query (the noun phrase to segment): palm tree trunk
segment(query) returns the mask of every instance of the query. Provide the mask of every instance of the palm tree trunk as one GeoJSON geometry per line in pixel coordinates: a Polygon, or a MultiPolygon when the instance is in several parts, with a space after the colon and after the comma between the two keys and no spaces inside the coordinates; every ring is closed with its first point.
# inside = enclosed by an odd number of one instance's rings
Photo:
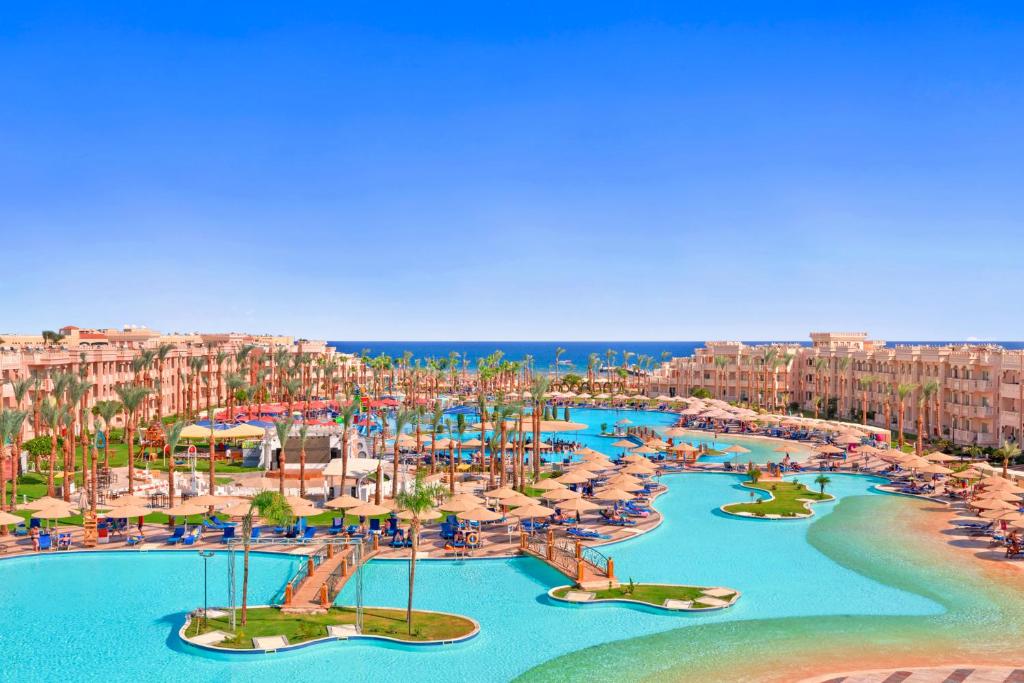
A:
{"type": "Polygon", "coordinates": [[[305,482],[304,478],[306,458],[306,452],[303,444],[300,448],[300,497],[305,497],[305,482]]]}
{"type": "Polygon", "coordinates": [[[242,587],[241,610],[241,625],[245,626],[247,622],[247,599],[249,572],[249,557],[250,545],[248,539],[244,539],[243,558],[243,576],[242,587]]]}
{"type": "Polygon", "coordinates": [[[128,489],[129,495],[134,494],[134,423],[133,418],[129,418],[125,432],[127,441],[128,459],[128,489]]]}
{"type": "Polygon", "coordinates": [[[282,446],[279,450],[278,462],[279,472],[279,492],[282,497],[285,495],[285,476],[286,454],[283,443],[282,446]]]}
{"type": "Polygon", "coordinates": [[[400,459],[399,454],[399,445],[398,438],[399,434],[396,434],[396,437],[393,449],[393,467],[392,490],[392,498],[396,498],[398,491],[398,483],[399,463],[400,459]]]}
{"type": "Polygon", "coordinates": [[[410,526],[411,543],[410,552],[410,562],[407,609],[407,618],[408,634],[412,636],[413,628],[413,601],[415,578],[417,546],[418,546],[417,520],[414,518],[410,526]]]}

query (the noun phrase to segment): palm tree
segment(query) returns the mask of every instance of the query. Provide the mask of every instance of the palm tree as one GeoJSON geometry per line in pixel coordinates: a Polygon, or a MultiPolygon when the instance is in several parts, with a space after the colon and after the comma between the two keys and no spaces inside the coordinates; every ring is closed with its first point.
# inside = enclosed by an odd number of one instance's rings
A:
{"type": "Polygon", "coordinates": [[[342,487],[344,488],[346,482],[349,452],[349,448],[350,432],[354,418],[358,411],[359,407],[358,403],[354,399],[346,406],[340,408],[340,416],[342,420],[342,451],[341,455],[342,459],[342,487]]]}
{"type": "MultiPolygon", "coordinates": [[[[819,357],[814,360],[813,366],[815,370],[815,379],[816,391],[819,399],[822,399],[822,384],[823,374],[829,365],[829,360],[823,357],[819,357]]],[[[815,410],[814,415],[815,419],[819,417],[819,407],[823,404],[823,400],[814,401],[815,410]]]]}
{"type": "MultiPolygon", "coordinates": [[[[20,464],[20,457],[23,435],[24,419],[12,435],[14,454],[12,475],[11,498],[10,510],[16,509],[17,499],[18,478],[21,473],[20,464]]],[[[15,409],[21,409],[29,392],[38,386],[39,380],[37,376],[32,376],[27,378],[17,379],[11,382],[15,409]]],[[[33,411],[26,410],[26,416],[33,411]]]]}
{"type": "MultiPolygon", "coordinates": [[[[170,505],[174,505],[175,485],[175,451],[181,438],[181,433],[186,423],[180,420],[171,425],[162,425],[162,427],[168,452],[168,500],[170,505]]],[[[174,520],[173,517],[169,519],[169,526],[174,527],[174,520]]]]}
{"type": "Polygon", "coordinates": [[[612,367],[617,353],[615,350],[608,348],[605,353],[605,364],[604,368],[606,373],[608,385],[607,386],[610,392],[612,376],[612,367]]]}
{"type": "Polygon", "coordinates": [[[461,413],[456,415],[456,432],[458,436],[457,447],[457,457],[449,457],[449,489],[451,494],[454,495],[455,489],[455,485],[456,459],[460,464],[462,461],[462,444],[467,425],[465,415],[461,413]]]}
{"type": "Polygon", "coordinates": [[[134,384],[118,385],[114,387],[126,416],[125,436],[128,450],[128,494],[134,494],[134,440],[137,412],[148,394],[152,391],[148,388],[134,384]]]}
{"type": "Polygon", "coordinates": [[[825,487],[832,481],[827,475],[821,474],[814,480],[817,485],[819,485],[820,493],[824,494],[825,487]]]}
{"type": "Polygon", "coordinates": [[[407,609],[407,623],[408,635],[413,633],[413,603],[417,548],[418,550],[418,533],[422,519],[431,512],[434,501],[444,495],[443,487],[436,485],[427,485],[422,473],[416,477],[414,486],[409,490],[402,491],[395,496],[395,505],[411,514],[409,538],[410,542],[410,556],[407,609]]]}
{"type": "Polygon", "coordinates": [[[905,405],[905,400],[917,387],[913,384],[902,383],[897,386],[897,393],[899,401],[897,406],[898,410],[897,418],[898,424],[898,443],[901,450],[904,445],[904,427],[905,405]]]}
{"type": "Polygon", "coordinates": [[[47,487],[47,495],[51,497],[55,495],[54,473],[56,466],[57,440],[60,427],[63,422],[66,408],[55,402],[52,398],[43,402],[41,406],[41,416],[44,423],[49,429],[51,447],[49,457],[47,487]]]}
{"type": "Polygon", "coordinates": [[[104,440],[104,467],[109,468],[109,447],[110,431],[113,427],[113,420],[123,410],[123,406],[119,401],[113,400],[103,400],[96,403],[93,408],[94,413],[101,418],[103,422],[104,440]]]}
{"type": "Polygon", "coordinates": [[[554,354],[555,358],[554,375],[554,379],[555,383],[557,384],[559,375],[559,362],[561,357],[567,350],[561,347],[556,347],[554,354]]]}
{"type": "Polygon", "coordinates": [[[275,430],[279,440],[280,446],[278,461],[279,479],[279,495],[285,496],[285,476],[286,454],[286,445],[289,439],[293,423],[289,415],[288,419],[274,420],[275,430]]]}
{"type": "Polygon", "coordinates": [[[397,498],[399,483],[399,469],[400,465],[399,440],[407,426],[411,424],[416,418],[416,412],[412,409],[404,409],[398,411],[395,417],[395,435],[393,449],[392,498],[397,498]]]}
{"type": "MultiPolygon", "coordinates": [[[[545,403],[544,395],[548,391],[549,383],[546,377],[539,376],[534,378],[529,391],[533,408],[532,415],[533,449],[530,457],[535,481],[540,479],[540,422],[545,403]]],[[[521,480],[520,484],[525,485],[521,480]]]]}
{"type": "Polygon", "coordinates": [[[243,571],[241,617],[241,625],[247,625],[247,598],[249,571],[249,555],[252,538],[253,523],[256,517],[262,517],[268,524],[283,526],[289,524],[293,516],[292,509],[283,494],[270,491],[262,491],[252,498],[248,511],[242,518],[241,529],[243,548],[243,571]]]}
{"type": "Polygon", "coordinates": [[[588,357],[587,373],[588,391],[593,391],[595,384],[595,371],[600,361],[600,356],[596,353],[590,353],[588,357]]]}
{"type": "Polygon", "coordinates": [[[1021,454],[1021,447],[1014,441],[1010,440],[1006,440],[1000,448],[996,450],[996,455],[1002,458],[1002,474],[1003,478],[1008,478],[1008,468],[1011,461],[1021,454]]]}
{"type": "Polygon", "coordinates": [[[306,458],[306,444],[308,440],[308,424],[302,424],[299,429],[300,459],[299,458],[300,470],[300,497],[305,497],[305,482],[304,478],[306,458]]]}
{"type": "Polygon", "coordinates": [[[862,424],[867,425],[868,399],[868,393],[876,380],[875,376],[865,376],[858,379],[858,385],[862,392],[862,424]]]}
{"type": "Polygon", "coordinates": [[[715,356],[713,360],[713,364],[716,370],[716,398],[724,400],[724,392],[722,388],[724,369],[728,364],[728,358],[724,356],[715,356]]]}
{"type": "Polygon", "coordinates": [[[435,401],[432,411],[431,420],[431,430],[432,434],[431,445],[431,456],[430,473],[433,474],[436,472],[436,443],[438,433],[442,433],[443,427],[442,423],[444,412],[444,408],[440,401],[435,401]]]}
{"type": "MultiPolygon", "coordinates": [[[[156,350],[156,354],[158,378],[158,382],[162,382],[164,375],[164,366],[167,356],[177,347],[171,343],[161,343],[156,350]]],[[[162,422],[163,414],[163,403],[162,396],[159,396],[157,402],[157,417],[158,421],[162,422]]]]}
{"type": "Polygon", "coordinates": [[[847,407],[846,371],[850,364],[851,360],[849,357],[841,357],[836,360],[837,382],[837,412],[844,416],[848,414],[847,407]]]}
{"type": "MultiPolygon", "coordinates": [[[[15,409],[0,411],[0,510],[7,509],[7,490],[6,479],[7,463],[14,460],[16,453],[14,452],[16,435],[20,433],[24,420],[29,415],[27,411],[15,409]],[[12,442],[9,450],[7,446],[8,441],[12,442]]],[[[13,480],[17,478],[17,468],[12,461],[10,469],[13,480]]],[[[6,524],[1,532],[6,534],[6,524]]]]}
{"type": "Polygon", "coordinates": [[[937,381],[931,380],[921,385],[918,400],[916,453],[920,456],[923,452],[923,445],[925,429],[924,413],[928,410],[932,396],[938,391],[939,385],[937,381]]]}

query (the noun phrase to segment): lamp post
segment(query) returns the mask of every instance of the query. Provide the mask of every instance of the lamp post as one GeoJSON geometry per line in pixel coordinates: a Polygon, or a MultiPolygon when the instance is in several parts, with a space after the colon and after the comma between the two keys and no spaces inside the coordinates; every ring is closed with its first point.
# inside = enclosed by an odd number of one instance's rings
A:
{"type": "Polygon", "coordinates": [[[208,628],[208,560],[215,555],[212,551],[204,550],[197,551],[204,561],[204,608],[203,612],[204,622],[204,628],[208,628]]]}

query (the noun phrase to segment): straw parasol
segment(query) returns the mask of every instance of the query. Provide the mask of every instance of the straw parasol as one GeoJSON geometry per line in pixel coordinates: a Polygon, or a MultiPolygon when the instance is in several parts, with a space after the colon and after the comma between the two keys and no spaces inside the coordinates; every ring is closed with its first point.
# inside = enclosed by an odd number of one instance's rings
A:
{"type": "Polygon", "coordinates": [[[116,508],[105,514],[109,518],[133,518],[144,517],[159,510],[144,506],[125,506],[116,508]]]}
{"type": "Polygon", "coordinates": [[[578,470],[563,474],[554,480],[564,485],[573,484],[582,484],[587,482],[596,477],[597,476],[591,473],[587,474],[585,470],[578,470]]]}
{"type": "Polygon", "coordinates": [[[1009,502],[998,499],[990,499],[986,500],[975,500],[968,503],[969,506],[981,510],[1013,510],[1017,508],[1017,506],[1009,502]]]}
{"type": "Polygon", "coordinates": [[[968,469],[960,472],[956,472],[949,476],[954,478],[968,480],[975,479],[979,479],[983,475],[977,471],[972,469],[968,469]]]}
{"type": "Polygon", "coordinates": [[[0,511],[0,525],[4,526],[14,524],[21,524],[25,521],[22,517],[9,513],[0,511]]]}
{"type": "Polygon", "coordinates": [[[552,501],[559,501],[582,497],[580,492],[564,488],[562,489],[558,489],[545,492],[541,497],[552,501]]]}
{"type": "Polygon", "coordinates": [[[497,521],[505,517],[500,513],[484,507],[477,507],[457,514],[458,519],[465,521],[486,522],[497,521]]]}
{"type": "Polygon", "coordinates": [[[359,506],[347,510],[347,513],[353,515],[363,517],[367,517],[384,515],[392,512],[391,508],[367,502],[359,506]]]}
{"type": "Polygon", "coordinates": [[[632,454],[654,454],[659,452],[655,449],[645,445],[636,448],[631,451],[632,454]]]}
{"type": "Polygon", "coordinates": [[[518,496],[520,493],[508,487],[502,487],[488,491],[483,494],[485,498],[491,498],[500,500],[512,497],[518,496]]]}
{"type": "Polygon", "coordinates": [[[606,488],[595,491],[595,499],[610,501],[628,501],[634,498],[633,494],[618,488],[606,488]]]}
{"type": "Polygon", "coordinates": [[[563,512],[568,512],[579,513],[591,511],[598,509],[600,506],[581,498],[572,498],[559,503],[558,506],[563,512]]]}
{"type": "Polygon", "coordinates": [[[438,508],[450,512],[463,512],[478,507],[483,503],[469,500],[451,500],[441,504],[438,508]]]}
{"type": "Polygon", "coordinates": [[[698,449],[694,446],[686,442],[682,442],[672,447],[669,450],[677,452],[689,453],[696,452],[698,449]]]}
{"type": "Polygon", "coordinates": [[[538,504],[520,506],[507,514],[521,519],[526,518],[547,517],[555,513],[554,509],[538,504]]]}
{"type": "Polygon", "coordinates": [[[612,446],[618,448],[631,449],[635,448],[639,445],[627,439],[622,439],[613,443],[612,446]]]}
{"type": "Polygon", "coordinates": [[[669,447],[668,443],[659,438],[654,438],[646,442],[646,446],[653,449],[662,450],[669,447]]]}
{"type": "Polygon", "coordinates": [[[1009,510],[998,509],[994,510],[984,510],[978,515],[982,518],[1000,520],[1008,522],[1018,522],[1024,519],[1024,514],[1022,514],[1016,510],[1009,510]]]}
{"type": "Polygon", "coordinates": [[[637,463],[629,465],[621,470],[621,472],[628,474],[652,475],[657,469],[653,467],[646,467],[637,463]]]}
{"type": "Polygon", "coordinates": [[[509,506],[514,507],[519,506],[530,505],[536,503],[536,499],[525,495],[516,493],[518,495],[509,497],[500,500],[500,503],[505,506],[509,506]]]}
{"type": "Polygon", "coordinates": [[[167,508],[163,510],[164,514],[174,517],[181,516],[189,516],[201,514],[205,514],[208,510],[209,506],[196,504],[191,500],[167,508]]]}
{"type": "Polygon", "coordinates": [[[365,502],[353,496],[345,494],[329,500],[325,504],[325,508],[336,509],[346,509],[360,505],[365,502]]]}
{"type": "MultiPolygon", "coordinates": [[[[477,506],[485,504],[485,500],[473,494],[467,493],[461,493],[450,497],[445,503],[462,503],[467,502],[477,506]]],[[[447,507],[441,506],[445,509],[450,509],[447,507]]]]}
{"type": "Polygon", "coordinates": [[[43,496],[37,499],[28,501],[21,507],[27,510],[40,510],[55,505],[66,505],[70,504],[60,499],[48,496],[43,496]]]}
{"type": "Polygon", "coordinates": [[[922,456],[926,459],[932,462],[948,462],[957,460],[957,457],[949,455],[940,451],[935,451],[922,456]]]}
{"type": "Polygon", "coordinates": [[[723,452],[730,453],[751,453],[750,449],[748,449],[738,444],[733,444],[723,449],[723,452]]]}
{"type": "Polygon", "coordinates": [[[221,510],[224,515],[231,517],[242,517],[248,514],[251,508],[251,502],[247,501],[242,501],[221,510]]]}
{"type": "Polygon", "coordinates": [[[462,442],[462,447],[467,448],[473,448],[482,446],[482,440],[475,438],[462,442]]]}
{"type": "Polygon", "coordinates": [[[78,510],[69,505],[53,505],[37,511],[32,514],[32,518],[47,520],[57,520],[74,516],[78,510]]]}
{"type": "Polygon", "coordinates": [[[534,489],[542,491],[551,491],[559,489],[563,489],[567,486],[556,479],[547,478],[530,485],[534,489]]]}
{"type": "Polygon", "coordinates": [[[824,454],[841,454],[845,452],[845,450],[837,447],[830,444],[825,444],[816,448],[817,452],[824,454]]]}
{"type": "MultiPolygon", "coordinates": [[[[222,496],[206,494],[198,496],[189,499],[188,502],[197,505],[201,505],[208,508],[221,509],[232,505],[243,499],[236,496],[222,496]]],[[[298,498],[293,496],[289,496],[288,501],[292,506],[297,505],[293,499],[298,498]]],[[[303,502],[308,504],[308,501],[303,502]]]]}
{"type": "Polygon", "coordinates": [[[108,499],[102,507],[112,509],[120,507],[135,506],[150,506],[150,499],[133,494],[108,499]]]}
{"type": "Polygon", "coordinates": [[[680,437],[684,436],[688,434],[688,430],[684,428],[680,427],[671,427],[665,430],[665,435],[671,437],[680,437]]]}

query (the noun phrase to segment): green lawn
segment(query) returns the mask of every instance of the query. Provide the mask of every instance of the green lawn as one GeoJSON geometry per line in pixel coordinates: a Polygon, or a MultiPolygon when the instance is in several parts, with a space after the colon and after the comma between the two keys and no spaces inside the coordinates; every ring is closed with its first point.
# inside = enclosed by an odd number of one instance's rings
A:
{"type": "Polygon", "coordinates": [[[790,481],[764,482],[753,484],[747,482],[747,486],[771,493],[775,498],[770,501],[761,499],[757,502],[751,503],[737,503],[724,506],[725,511],[732,513],[750,513],[760,516],[771,514],[785,516],[794,516],[807,514],[807,510],[804,505],[799,499],[821,501],[833,499],[830,494],[812,491],[802,484],[790,481]]]}
{"type": "MultiPolygon", "coordinates": [[[[694,607],[700,607],[701,604],[698,599],[707,588],[688,586],[655,585],[647,584],[624,584],[614,588],[595,591],[595,599],[621,599],[634,600],[662,607],[666,599],[672,599],[695,602],[694,607]]],[[[579,590],[572,587],[565,587],[555,591],[554,596],[563,597],[571,590],[579,590]]],[[[734,594],[729,594],[720,599],[727,601],[731,600],[734,594]]]]}
{"type": "MultiPolygon", "coordinates": [[[[238,618],[239,626],[232,637],[216,645],[236,649],[252,649],[252,637],[283,635],[293,644],[327,636],[327,625],[353,624],[355,620],[355,610],[348,607],[333,607],[325,614],[296,614],[284,613],[275,608],[260,608],[248,610],[246,626],[242,627],[238,618]]],[[[379,608],[365,608],[363,612],[363,634],[385,636],[405,641],[450,640],[467,635],[474,630],[474,623],[462,617],[414,611],[412,635],[408,633],[404,610],[379,608]]],[[[187,632],[189,637],[217,629],[231,634],[229,615],[216,619],[210,619],[208,627],[204,627],[202,618],[194,618],[187,632]]]]}

